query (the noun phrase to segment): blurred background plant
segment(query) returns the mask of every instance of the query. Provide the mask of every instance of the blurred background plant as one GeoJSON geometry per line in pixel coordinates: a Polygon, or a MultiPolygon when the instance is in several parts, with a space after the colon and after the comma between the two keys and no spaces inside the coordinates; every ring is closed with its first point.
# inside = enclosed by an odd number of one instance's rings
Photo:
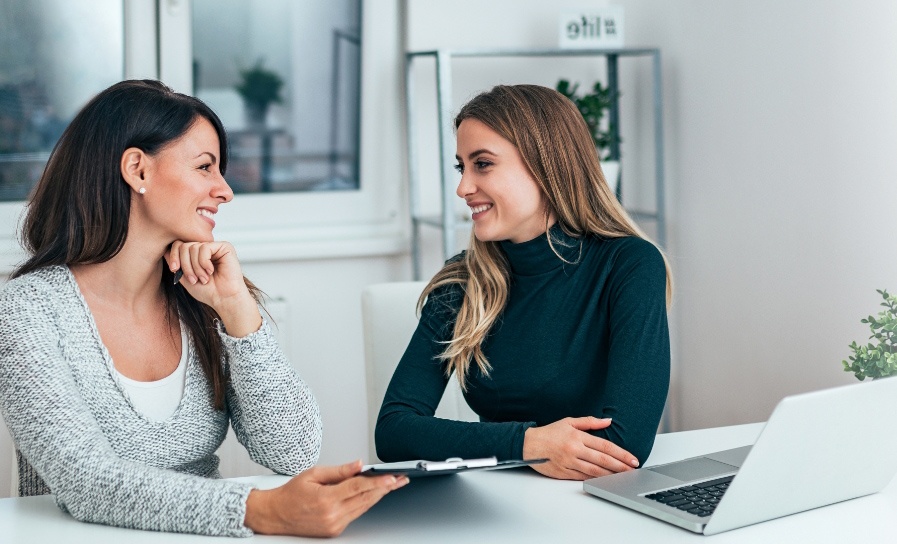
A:
{"type": "Polygon", "coordinates": [[[594,84],[590,93],[578,95],[579,83],[571,84],[567,79],[562,79],[557,83],[556,90],[569,99],[576,105],[588,126],[601,160],[606,160],[610,158],[610,150],[611,146],[622,141],[615,126],[610,123],[602,123],[604,117],[620,96],[619,92],[613,92],[599,81],[594,84]]]}
{"type": "Polygon", "coordinates": [[[263,123],[269,106],[273,103],[282,103],[280,92],[284,84],[283,78],[275,72],[264,67],[264,60],[260,58],[250,69],[240,69],[241,82],[234,87],[244,100],[249,118],[256,123],[263,123]]]}
{"type": "Polygon", "coordinates": [[[871,315],[860,322],[869,324],[872,334],[869,339],[875,339],[875,343],[870,342],[865,345],[858,345],[854,340],[849,347],[853,352],[848,361],[842,361],[845,371],[854,373],[859,380],[863,380],[867,377],[875,379],[897,374],[897,296],[888,294],[887,290],[876,290],[885,299],[880,305],[886,308],[880,312],[877,317],[871,315]]]}

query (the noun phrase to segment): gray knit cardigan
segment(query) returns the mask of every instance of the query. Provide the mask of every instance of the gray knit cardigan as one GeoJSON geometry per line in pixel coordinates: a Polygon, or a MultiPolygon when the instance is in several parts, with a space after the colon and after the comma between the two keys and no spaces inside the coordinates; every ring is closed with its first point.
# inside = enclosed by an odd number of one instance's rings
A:
{"type": "Polygon", "coordinates": [[[18,450],[20,495],[53,493],[59,507],[79,520],[130,528],[215,535],[250,536],[253,532],[243,525],[250,485],[220,479],[216,451],[224,440],[230,423],[253,460],[281,474],[294,475],[316,463],[323,434],[317,401],[283,355],[267,323],[258,331],[238,340],[218,330],[230,371],[225,411],[216,411],[212,405],[213,393],[192,348],[188,360],[184,395],[175,413],[163,422],[150,421],[135,409],[116,377],[110,356],[102,343],[92,316],[69,268],[58,266],[41,269],[7,282],[0,292],[0,409],[18,450]]]}

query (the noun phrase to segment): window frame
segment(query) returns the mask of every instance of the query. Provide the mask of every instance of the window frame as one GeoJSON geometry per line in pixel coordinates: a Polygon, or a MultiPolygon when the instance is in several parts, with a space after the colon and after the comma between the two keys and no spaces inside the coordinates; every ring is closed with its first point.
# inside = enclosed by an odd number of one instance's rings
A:
{"type": "MultiPolygon", "coordinates": [[[[400,1],[362,0],[361,103],[359,173],[359,190],[262,194],[242,194],[219,211],[216,238],[232,241],[245,262],[264,262],[303,259],[407,254],[409,245],[402,132],[402,95],[400,1]]],[[[125,78],[158,78],[177,91],[192,92],[191,4],[189,0],[125,0],[125,16],[125,78]]],[[[25,257],[15,236],[25,207],[25,202],[5,202],[0,205],[0,272],[7,273],[25,257]]]]}

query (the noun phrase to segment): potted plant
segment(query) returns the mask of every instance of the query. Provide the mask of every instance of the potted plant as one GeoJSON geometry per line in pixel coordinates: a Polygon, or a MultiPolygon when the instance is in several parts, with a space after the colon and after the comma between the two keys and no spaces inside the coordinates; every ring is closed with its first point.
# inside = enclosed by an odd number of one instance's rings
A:
{"type": "Polygon", "coordinates": [[[886,308],[879,313],[877,318],[871,315],[860,322],[869,324],[872,333],[869,338],[877,343],[870,342],[865,345],[858,345],[855,341],[849,346],[854,354],[848,360],[842,361],[845,371],[854,373],[859,380],[864,380],[867,376],[873,379],[891,376],[897,373],[897,296],[888,294],[887,290],[876,290],[885,299],[880,305],[886,308]]]}
{"type": "Polygon", "coordinates": [[[611,160],[611,147],[621,142],[618,131],[613,124],[602,122],[608,110],[619,99],[620,93],[612,91],[597,80],[589,94],[577,95],[579,83],[571,84],[568,80],[562,79],[557,83],[556,90],[569,99],[576,105],[587,125],[599,154],[603,171],[611,191],[616,193],[619,180],[620,165],[618,160],[611,160]]]}
{"type": "Polygon", "coordinates": [[[268,108],[271,103],[282,103],[280,91],[284,83],[283,79],[275,72],[264,67],[262,57],[250,69],[240,69],[241,82],[234,87],[244,100],[246,111],[247,124],[253,128],[260,128],[264,126],[268,108]]]}

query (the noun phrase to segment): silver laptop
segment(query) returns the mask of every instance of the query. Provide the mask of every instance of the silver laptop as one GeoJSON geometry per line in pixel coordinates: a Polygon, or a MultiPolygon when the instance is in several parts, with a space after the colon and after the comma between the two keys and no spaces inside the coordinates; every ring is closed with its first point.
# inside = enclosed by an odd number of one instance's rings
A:
{"type": "Polygon", "coordinates": [[[591,494],[692,531],[709,535],[878,492],[890,482],[897,469],[897,378],[889,378],[787,397],[778,404],[754,445],[714,453],[663,465],[653,466],[585,481],[584,490],[591,494]]]}

